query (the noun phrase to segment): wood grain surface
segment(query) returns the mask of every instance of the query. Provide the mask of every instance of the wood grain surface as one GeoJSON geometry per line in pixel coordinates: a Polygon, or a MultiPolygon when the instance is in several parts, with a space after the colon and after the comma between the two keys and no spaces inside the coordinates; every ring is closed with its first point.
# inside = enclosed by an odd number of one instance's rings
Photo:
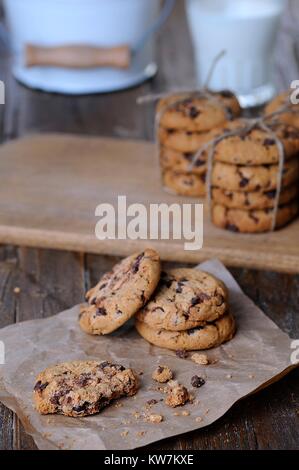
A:
{"type": "Polygon", "coordinates": [[[167,260],[197,263],[212,257],[221,259],[224,263],[229,265],[298,273],[299,269],[299,223],[298,219],[283,229],[272,233],[247,235],[233,233],[216,228],[209,220],[209,207],[205,201],[179,197],[167,193],[162,189],[155,145],[144,141],[74,136],[65,134],[43,134],[20,139],[4,145],[0,150],[0,173],[3,179],[0,188],[0,242],[26,246],[72,250],[124,256],[143,249],[150,244],[160,252],[161,258],[167,260]],[[132,204],[141,204],[149,210],[149,204],[179,204],[200,202],[204,203],[204,244],[201,250],[184,250],[184,244],[187,240],[175,240],[170,229],[170,240],[133,240],[129,239],[97,240],[94,234],[96,222],[95,211],[96,206],[101,203],[110,204],[116,212],[116,233],[126,231],[127,222],[117,215],[118,195],[125,195],[127,208],[132,204]]]}
{"type": "MultiPolygon", "coordinates": [[[[190,41],[187,29],[182,0],[178,0],[174,15],[158,37],[158,55],[159,73],[155,79],[136,88],[113,94],[75,97],[47,94],[27,89],[15,82],[11,75],[11,59],[6,49],[0,46],[0,79],[6,82],[6,106],[0,106],[0,136],[2,142],[30,133],[41,132],[61,132],[152,140],[153,134],[153,106],[138,108],[134,102],[139,95],[176,86],[192,86],[194,79],[190,41]]],[[[2,245],[0,249],[0,327],[25,319],[47,317],[80,301],[85,290],[120,258],[115,256],[98,255],[2,245]],[[20,287],[20,294],[14,292],[14,287],[20,287]]],[[[299,371],[297,370],[267,389],[238,403],[221,419],[205,429],[155,444],[152,449],[299,449],[299,371]]],[[[244,290],[280,327],[294,338],[299,338],[299,276],[232,267],[231,271],[244,290]]],[[[299,38],[293,33],[298,30],[299,16],[299,5],[297,0],[290,0],[285,14],[276,50],[275,79],[279,90],[288,87],[291,80],[299,78],[299,38]]],[[[34,449],[35,445],[30,437],[25,434],[21,425],[13,413],[0,405],[0,449],[34,449]]],[[[175,264],[166,262],[165,268],[175,264]]]]}

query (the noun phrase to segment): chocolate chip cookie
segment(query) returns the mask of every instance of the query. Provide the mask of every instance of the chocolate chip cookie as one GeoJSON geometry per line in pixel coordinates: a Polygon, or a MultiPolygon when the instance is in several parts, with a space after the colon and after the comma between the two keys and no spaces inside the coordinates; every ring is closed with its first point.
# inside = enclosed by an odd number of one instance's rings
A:
{"type": "MultiPolygon", "coordinates": [[[[165,147],[161,147],[160,152],[160,162],[162,169],[170,170],[181,173],[190,173],[191,169],[191,165],[195,154],[186,152],[184,153],[169,149],[165,147]]],[[[206,173],[206,158],[205,153],[198,158],[192,167],[192,173],[198,175],[202,175],[206,173]]]]}
{"type": "Polygon", "coordinates": [[[183,173],[171,170],[165,170],[162,175],[162,179],[165,190],[172,193],[190,197],[201,197],[205,195],[206,189],[206,183],[205,185],[206,176],[205,174],[199,175],[191,173],[183,173]]]}
{"type": "MultiPolygon", "coordinates": [[[[221,162],[239,165],[252,165],[275,164],[279,163],[279,151],[275,139],[265,130],[259,128],[255,128],[248,133],[240,133],[242,135],[226,137],[215,145],[214,160],[221,162]]],[[[299,130],[291,126],[282,123],[278,123],[270,126],[283,145],[285,153],[285,160],[290,159],[299,152],[299,130]]],[[[238,120],[227,124],[224,131],[233,131],[237,128],[244,128],[244,120],[238,120]]]]}
{"type": "Polygon", "coordinates": [[[292,104],[290,100],[290,92],[288,91],[277,96],[266,106],[264,114],[267,115],[271,114],[277,111],[284,106],[289,106],[287,111],[277,116],[276,119],[288,125],[290,125],[299,129],[299,104],[292,104]]]}
{"type": "MultiPolygon", "coordinates": [[[[216,187],[212,189],[212,198],[214,202],[223,205],[228,208],[250,210],[255,209],[270,209],[275,206],[276,190],[264,191],[242,192],[244,191],[232,191],[216,187]]],[[[299,194],[299,188],[297,184],[285,187],[280,194],[279,204],[284,205],[297,198],[299,194]]]]}
{"type": "Polygon", "coordinates": [[[214,139],[217,135],[222,133],[218,130],[214,129],[213,131],[205,132],[197,132],[186,130],[174,129],[170,129],[160,128],[158,132],[158,136],[160,144],[165,147],[172,150],[183,153],[194,153],[198,151],[202,146],[208,143],[214,139]]]}
{"type": "Polygon", "coordinates": [[[174,350],[182,349],[187,350],[196,350],[207,349],[218,346],[223,343],[231,339],[234,335],[236,329],[234,317],[228,313],[211,323],[209,323],[204,326],[184,331],[170,331],[162,329],[154,329],[149,327],[147,323],[137,320],[135,324],[137,330],[141,336],[149,342],[159,347],[174,350]]]}
{"type": "Polygon", "coordinates": [[[110,333],[118,328],[122,325],[140,309],[147,302],[154,291],[160,278],[160,272],[161,268],[159,254],[155,251],[151,249],[146,249],[145,251],[131,256],[125,259],[114,267],[111,272],[105,274],[101,279],[98,284],[87,292],[86,297],[88,305],[82,305],[79,319],[80,325],[83,330],[88,333],[101,335],[110,333]]]}
{"type": "MultiPolygon", "coordinates": [[[[212,186],[234,191],[250,192],[255,191],[269,191],[273,190],[277,187],[278,165],[265,165],[249,166],[228,164],[216,161],[213,166],[212,175],[212,186]]],[[[282,178],[282,186],[285,187],[290,185],[298,180],[299,174],[299,158],[294,158],[285,162],[282,178]]]]}
{"type": "Polygon", "coordinates": [[[138,313],[136,317],[138,321],[143,322],[152,329],[159,330],[181,331],[203,325],[207,322],[213,321],[221,317],[227,312],[228,306],[228,292],[223,282],[208,273],[195,269],[181,268],[162,273],[160,282],[152,300],[142,309],[138,313]]]}
{"type": "Polygon", "coordinates": [[[167,97],[160,100],[157,106],[157,111],[162,113],[160,124],[163,128],[183,129],[193,131],[206,131],[218,126],[228,120],[240,115],[241,109],[238,101],[235,95],[229,91],[224,91],[216,93],[210,92],[210,96],[205,97],[201,96],[193,97],[187,94],[175,94],[167,97]],[[165,107],[169,107],[164,112],[165,107]],[[179,99],[181,101],[176,104],[179,99]]]}
{"type": "Polygon", "coordinates": [[[42,414],[51,414],[56,413],[74,417],[80,417],[94,414],[99,412],[113,400],[125,396],[131,396],[136,394],[139,385],[137,376],[134,371],[118,364],[112,364],[108,362],[88,361],[76,361],[72,362],[66,362],[49,367],[38,375],[35,383],[33,395],[34,400],[37,411],[42,414]]]}
{"type": "MultiPolygon", "coordinates": [[[[215,204],[212,209],[212,220],[215,225],[233,232],[254,233],[266,232],[271,230],[273,218],[273,210],[271,209],[253,210],[231,209],[219,204],[215,204]]],[[[282,227],[294,219],[298,213],[298,203],[296,200],[288,204],[279,207],[278,209],[276,221],[276,228],[280,228],[282,227]]]]}

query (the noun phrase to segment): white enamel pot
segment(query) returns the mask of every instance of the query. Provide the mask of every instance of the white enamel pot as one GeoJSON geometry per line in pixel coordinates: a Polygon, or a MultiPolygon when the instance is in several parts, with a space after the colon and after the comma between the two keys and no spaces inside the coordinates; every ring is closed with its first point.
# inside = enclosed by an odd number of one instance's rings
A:
{"type": "MultiPolygon", "coordinates": [[[[152,37],[145,41],[141,48],[135,51],[136,45],[144,35],[159,26],[160,0],[17,0],[4,0],[5,18],[11,47],[15,55],[14,72],[15,77],[28,86],[47,91],[74,94],[81,94],[113,91],[133,86],[154,75],[157,69],[154,57],[154,41],[152,37]],[[99,47],[105,53],[105,48],[112,49],[116,62],[120,60],[119,51],[127,61],[118,67],[109,60],[100,65],[92,62],[97,56],[99,47]],[[36,54],[42,52],[40,56],[35,54],[32,64],[25,53],[33,46],[36,54]],[[82,67],[76,63],[76,57],[71,48],[77,48],[83,61],[82,67]],[[68,62],[62,60],[67,56],[68,62]],[[75,56],[75,64],[71,61],[75,56]]],[[[171,0],[166,0],[166,6],[175,3],[171,0]]],[[[101,60],[108,54],[100,55],[101,60]]]]}

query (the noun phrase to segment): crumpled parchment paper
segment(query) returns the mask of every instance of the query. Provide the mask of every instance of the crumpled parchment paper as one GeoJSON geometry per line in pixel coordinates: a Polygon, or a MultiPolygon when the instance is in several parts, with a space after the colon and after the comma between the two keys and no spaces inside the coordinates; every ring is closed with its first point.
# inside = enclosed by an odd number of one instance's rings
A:
{"type": "Polygon", "coordinates": [[[291,348],[291,339],[276,326],[241,290],[231,275],[219,261],[213,260],[204,263],[199,267],[223,279],[230,291],[231,310],[236,317],[238,329],[235,338],[227,344],[206,352],[213,363],[207,366],[199,366],[189,359],[180,359],[171,351],[160,349],[149,344],[138,335],[131,322],[114,334],[102,337],[89,336],[80,330],[77,320],[79,310],[78,306],[47,319],[29,321],[9,326],[0,330],[0,339],[5,343],[6,363],[0,367],[0,399],[6,406],[15,411],[40,449],[105,449],[109,450],[132,449],[209,425],[226,413],[234,403],[249,394],[277,380],[294,367],[290,362],[291,348]],[[141,387],[135,398],[123,398],[97,415],[81,418],[73,418],[56,415],[41,416],[35,411],[32,401],[32,391],[37,373],[53,363],[82,359],[112,360],[141,372],[141,387]],[[195,400],[182,408],[170,409],[161,400],[166,396],[157,389],[157,385],[150,377],[157,364],[168,365],[175,373],[175,378],[193,393],[195,400]],[[151,413],[163,414],[164,420],[161,424],[146,423],[142,416],[146,402],[154,398],[159,402],[151,408],[151,413]],[[190,379],[195,374],[204,378],[207,383],[197,390],[191,387],[190,379]],[[182,411],[190,411],[190,416],[182,416],[182,411]]]}

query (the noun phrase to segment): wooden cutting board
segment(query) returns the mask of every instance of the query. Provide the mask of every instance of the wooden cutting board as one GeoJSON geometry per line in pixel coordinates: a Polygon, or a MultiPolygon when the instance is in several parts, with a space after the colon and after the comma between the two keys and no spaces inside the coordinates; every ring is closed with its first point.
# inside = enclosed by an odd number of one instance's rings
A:
{"type": "Polygon", "coordinates": [[[194,199],[183,198],[166,193],[161,187],[158,163],[155,156],[155,144],[139,141],[129,141],[58,134],[45,134],[27,137],[2,145],[0,149],[0,243],[118,255],[126,255],[150,245],[158,249],[163,259],[176,261],[196,263],[211,257],[218,258],[228,265],[283,271],[293,273],[299,273],[299,219],[278,232],[255,235],[245,235],[233,233],[218,229],[209,222],[205,206],[204,245],[200,251],[184,251],[183,241],[173,240],[148,241],[138,240],[97,240],[94,234],[96,221],[95,210],[97,205],[104,202],[116,205],[118,195],[127,195],[127,204],[157,202],[155,203],[194,202],[194,199]]]}

